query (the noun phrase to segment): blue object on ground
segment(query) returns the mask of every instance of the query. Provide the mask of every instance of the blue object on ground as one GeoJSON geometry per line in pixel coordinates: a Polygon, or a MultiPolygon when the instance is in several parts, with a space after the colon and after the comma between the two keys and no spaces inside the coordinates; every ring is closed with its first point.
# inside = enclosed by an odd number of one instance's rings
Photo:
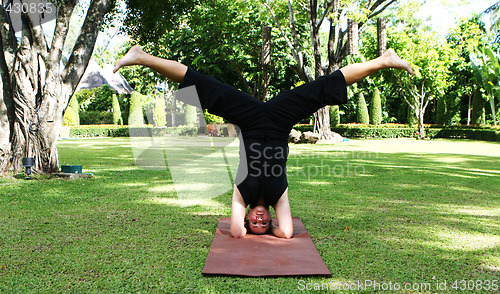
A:
{"type": "Polygon", "coordinates": [[[80,165],[62,165],[61,168],[61,172],[66,173],[82,173],[82,166],[80,165]]]}

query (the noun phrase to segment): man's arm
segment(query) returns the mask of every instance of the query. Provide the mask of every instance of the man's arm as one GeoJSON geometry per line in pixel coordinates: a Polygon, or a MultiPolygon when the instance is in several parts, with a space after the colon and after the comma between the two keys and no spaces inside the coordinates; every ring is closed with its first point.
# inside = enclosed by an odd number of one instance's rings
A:
{"type": "Polygon", "coordinates": [[[232,200],[231,221],[230,229],[231,235],[235,238],[241,238],[245,236],[247,232],[247,230],[244,225],[244,221],[246,209],[246,205],[239,191],[235,185],[234,187],[232,200]]]}
{"type": "Polygon", "coordinates": [[[278,221],[278,226],[273,225],[272,232],[275,236],[282,238],[290,239],[293,234],[293,226],[290,207],[288,197],[288,187],[284,193],[278,201],[274,207],[278,221]]]}

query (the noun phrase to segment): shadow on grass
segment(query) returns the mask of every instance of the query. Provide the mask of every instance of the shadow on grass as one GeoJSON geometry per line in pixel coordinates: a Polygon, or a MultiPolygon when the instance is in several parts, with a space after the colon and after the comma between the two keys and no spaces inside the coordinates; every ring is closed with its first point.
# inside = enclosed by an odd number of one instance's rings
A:
{"type": "Polygon", "coordinates": [[[13,181],[1,190],[0,237],[0,288],[1,292],[108,291],[159,291],[188,293],[199,292],[291,293],[298,289],[298,282],[342,284],[368,280],[397,283],[432,283],[457,280],[492,281],[500,276],[500,206],[498,157],[448,154],[387,153],[353,152],[342,154],[338,151],[318,152],[318,156],[291,156],[289,164],[290,199],[293,215],[301,217],[325,263],[332,273],[332,278],[300,278],[248,279],[229,277],[203,277],[201,273],[219,218],[229,216],[231,193],[186,207],[177,197],[168,170],[151,171],[138,169],[126,141],[87,140],[84,144],[69,143],[60,145],[61,162],[83,165],[96,175],[88,180],[13,181]]]}
{"type": "Polygon", "coordinates": [[[312,176],[296,181],[290,180],[290,197],[295,215],[301,215],[327,265],[333,273],[334,280],[344,283],[369,280],[381,282],[416,283],[433,283],[460,280],[496,280],[500,274],[500,206],[498,157],[444,154],[382,153],[365,153],[345,159],[316,158],[312,160],[305,160],[300,168],[313,171],[312,176]],[[359,174],[315,173],[339,165],[347,171],[347,166],[358,167],[359,174]],[[293,191],[304,195],[298,202],[293,191]],[[308,195],[298,190],[309,191],[308,195]]]}

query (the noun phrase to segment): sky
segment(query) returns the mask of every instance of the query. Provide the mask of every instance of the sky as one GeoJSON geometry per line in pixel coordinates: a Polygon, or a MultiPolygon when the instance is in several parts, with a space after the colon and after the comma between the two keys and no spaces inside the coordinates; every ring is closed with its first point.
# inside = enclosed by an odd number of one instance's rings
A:
{"type": "Polygon", "coordinates": [[[466,1],[456,0],[427,0],[427,2],[420,10],[417,15],[423,19],[430,18],[429,24],[438,32],[442,35],[445,35],[449,29],[454,27],[458,18],[469,17],[474,13],[481,13],[499,0],[470,0],[466,1]],[[465,2],[465,4],[459,5],[455,3],[465,2]]]}

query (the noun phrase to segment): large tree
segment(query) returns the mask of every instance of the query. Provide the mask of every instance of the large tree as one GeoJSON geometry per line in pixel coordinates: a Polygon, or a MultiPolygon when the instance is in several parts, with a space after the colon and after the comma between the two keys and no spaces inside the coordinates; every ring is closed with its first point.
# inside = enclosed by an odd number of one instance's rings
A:
{"type": "MultiPolygon", "coordinates": [[[[267,44],[272,48],[268,68],[268,79],[263,75],[264,63],[262,57],[262,35],[263,27],[267,22],[267,16],[260,12],[265,8],[257,1],[229,0],[184,1],[174,1],[168,0],[154,4],[156,10],[161,11],[170,17],[160,17],[154,22],[150,20],[158,13],[150,15],[149,1],[126,0],[129,9],[126,20],[126,32],[149,53],[166,58],[173,59],[193,67],[226,83],[234,86],[262,100],[276,93],[280,90],[292,87],[298,80],[295,73],[289,65],[294,62],[289,55],[283,40],[272,32],[271,44],[267,44]],[[268,96],[264,90],[266,83],[271,85],[268,96]]],[[[139,78],[143,84],[155,84],[157,80],[163,78],[156,75],[150,80],[150,69],[133,69],[142,74],[139,78]]]]}
{"type": "MultiPolygon", "coordinates": [[[[410,62],[416,74],[414,78],[395,70],[387,70],[380,73],[387,88],[385,92],[390,93],[391,101],[395,101],[400,98],[407,104],[410,112],[408,118],[409,122],[416,121],[418,125],[420,137],[425,137],[424,121],[433,118],[428,114],[433,107],[435,102],[443,101],[445,95],[456,83],[450,72],[450,65],[456,63],[458,57],[457,48],[452,48],[449,43],[441,42],[437,33],[433,31],[431,27],[426,26],[422,20],[415,17],[414,11],[418,10],[421,6],[420,1],[408,1],[395,7],[388,19],[389,23],[387,35],[388,47],[395,49],[402,58],[410,62]],[[400,97],[394,97],[399,93],[400,97]]],[[[373,29],[371,34],[366,34],[362,40],[364,45],[363,52],[366,57],[373,58],[379,54],[375,49],[375,33],[373,29]]],[[[401,109],[402,105],[397,105],[401,109]]]]}
{"type": "Polygon", "coordinates": [[[34,7],[35,9],[16,10],[15,1],[5,1],[6,5],[0,7],[1,34],[0,67],[1,76],[0,83],[0,171],[18,170],[22,168],[21,158],[26,157],[33,157],[35,161],[33,170],[40,173],[58,171],[58,156],[56,143],[62,124],[65,109],[87,66],[93,50],[99,30],[105,18],[115,5],[114,0],[91,0],[88,6],[84,22],[67,63],[62,65],[63,49],[69,29],[70,19],[79,0],[52,1],[40,4],[41,0],[22,0],[24,7],[34,7]],[[40,20],[46,12],[38,9],[50,7],[57,10],[55,23],[50,32],[46,30],[52,26],[41,25],[40,20]],[[19,21],[15,18],[20,16],[22,28],[16,34],[16,25],[19,21]]]}
{"type": "MultiPolygon", "coordinates": [[[[306,1],[280,0],[266,0],[266,6],[287,44],[296,64],[295,68],[300,78],[304,81],[311,81],[320,76],[337,70],[348,53],[349,38],[354,48],[357,44],[357,34],[366,22],[378,15],[397,0],[352,0],[348,1],[332,0],[321,1],[313,0],[306,1]],[[304,42],[296,27],[296,18],[306,15],[309,21],[309,32],[308,41],[304,42]],[[322,45],[328,47],[326,59],[321,53],[322,46],[320,39],[322,26],[325,21],[329,22],[328,41],[322,45]],[[283,27],[284,21],[280,19],[275,11],[279,7],[284,5],[288,6],[288,16],[287,20],[288,28],[283,27]],[[304,51],[312,51],[314,65],[311,74],[304,51]],[[343,23],[348,19],[350,20],[348,28],[343,28],[343,23]],[[348,38],[348,31],[355,33],[348,38]]],[[[330,129],[329,106],[319,110],[315,115],[314,130],[319,132],[321,139],[329,139],[333,136],[330,129]]]]}
{"type": "Polygon", "coordinates": [[[400,56],[411,63],[415,72],[415,77],[411,77],[394,73],[393,76],[400,87],[401,93],[408,105],[412,111],[413,117],[417,119],[420,138],[425,138],[424,120],[427,108],[433,101],[437,101],[444,98],[445,92],[453,86],[456,81],[451,79],[451,74],[449,66],[454,63],[457,58],[456,50],[452,49],[448,43],[439,44],[436,33],[422,26],[416,27],[406,32],[393,33],[393,37],[389,44],[393,44],[393,48],[402,48],[400,56]]]}

